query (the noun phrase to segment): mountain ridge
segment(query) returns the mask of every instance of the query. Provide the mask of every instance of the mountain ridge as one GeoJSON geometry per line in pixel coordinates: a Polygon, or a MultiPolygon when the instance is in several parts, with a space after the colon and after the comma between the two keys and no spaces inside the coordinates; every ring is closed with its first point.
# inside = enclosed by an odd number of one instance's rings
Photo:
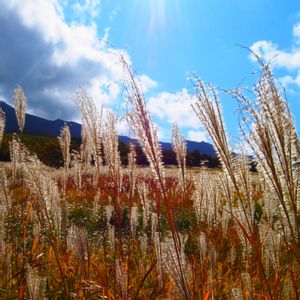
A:
{"type": "MultiPolygon", "coordinates": [[[[27,113],[25,119],[24,134],[40,136],[53,137],[59,136],[61,128],[63,127],[65,123],[69,126],[71,135],[72,138],[79,139],[81,138],[81,124],[71,121],[65,121],[61,119],[50,120],[33,115],[27,113]]],[[[18,133],[19,131],[18,125],[14,108],[10,105],[5,102],[0,100],[0,106],[6,115],[6,120],[5,133],[18,133]]],[[[203,141],[202,142],[198,142],[186,140],[187,150],[189,152],[198,151],[204,154],[212,157],[216,157],[216,152],[212,145],[203,141]]],[[[140,144],[137,139],[132,138],[123,135],[119,135],[119,140],[126,144],[132,143],[138,145],[140,144]]],[[[173,150],[171,143],[167,142],[160,142],[161,146],[163,150],[173,150]]]]}

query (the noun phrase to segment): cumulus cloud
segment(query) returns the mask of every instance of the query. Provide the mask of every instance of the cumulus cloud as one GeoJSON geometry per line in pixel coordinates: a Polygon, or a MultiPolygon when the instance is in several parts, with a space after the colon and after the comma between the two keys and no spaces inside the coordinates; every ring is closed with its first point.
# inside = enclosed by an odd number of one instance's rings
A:
{"type": "MultiPolygon", "coordinates": [[[[0,94],[3,100],[11,102],[12,91],[18,83],[23,87],[29,103],[29,112],[48,118],[58,118],[78,120],[78,111],[71,99],[71,96],[76,88],[80,86],[86,89],[91,96],[96,100],[97,105],[114,103],[120,94],[119,82],[123,79],[123,68],[116,53],[122,53],[130,64],[130,58],[125,51],[109,49],[105,43],[99,41],[98,28],[94,23],[86,24],[76,22],[66,23],[63,5],[57,0],[28,0],[24,1],[18,0],[5,1],[0,0],[1,9],[0,14],[0,94]]],[[[86,0],[78,10],[84,14],[88,3],[93,3],[92,8],[97,10],[101,1],[86,0]]],[[[144,81],[151,86],[151,79],[145,76],[144,81]]],[[[104,33],[104,39],[108,38],[109,28],[104,33]]]]}
{"type": "Polygon", "coordinates": [[[188,138],[186,139],[199,142],[203,141],[207,142],[207,140],[208,140],[205,132],[203,131],[196,131],[190,130],[192,131],[188,131],[188,138]]]}
{"type": "MultiPolygon", "coordinates": [[[[296,76],[292,77],[294,76],[287,75],[280,78],[280,81],[284,87],[291,87],[289,86],[294,85],[300,87],[300,71],[298,71],[296,76]]],[[[290,88],[289,91],[292,91],[290,88]]]]}
{"type": "MultiPolygon", "coordinates": [[[[279,50],[279,46],[275,44],[270,41],[258,41],[251,46],[251,50],[258,55],[263,58],[275,68],[285,68],[289,70],[295,70],[299,69],[300,65],[300,48],[293,48],[290,52],[288,51],[279,50]]],[[[254,60],[253,56],[250,57],[254,60]]]]}
{"type": "Polygon", "coordinates": [[[73,3],[72,8],[76,18],[77,17],[79,19],[80,23],[88,23],[99,15],[100,9],[100,4],[101,4],[100,0],[83,0],[85,1],[73,3]]]}
{"type": "Polygon", "coordinates": [[[153,80],[147,76],[146,75],[142,75],[138,77],[138,80],[141,86],[141,90],[145,93],[147,93],[150,89],[158,87],[157,86],[157,82],[153,80]]]}
{"type": "MultiPolygon", "coordinates": [[[[51,119],[60,119],[80,121],[80,114],[72,99],[73,92],[79,87],[83,87],[94,99],[98,107],[104,104],[110,107],[123,107],[119,101],[122,96],[122,84],[124,77],[124,70],[119,58],[120,53],[125,57],[130,65],[131,60],[127,52],[121,49],[110,49],[103,40],[108,40],[110,27],[104,28],[104,34],[99,40],[99,29],[93,21],[88,23],[83,19],[88,17],[93,18],[97,17],[101,8],[101,0],[86,0],[78,2],[72,9],[76,11],[74,22],[67,21],[64,12],[69,2],[64,0],[14,0],[8,1],[0,0],[0,99],[12,103],[12,94],[15,87],[19,84],[23,87],[28,100],[29,113],[51,119]]],[[[205,140],[198,131],[201,125],[191,107],[192,97],[185,88],[175,93],[163,92],[149,99],[148,104],[150,112],[158,118],[157,123],[165,125],[175,122],[186,131],[190,130],[189,138],[193,140],[205,140]]],[[[150,90],[158,87],[158,83],[142,73],[137,79],[142,90],[146,93],[150,90]]],[[[121,120],[118,129],[119,134],[133,135],[125,120],[121,120]]],[[[165,126],[158,129],[159,139],[169,139],[169,133],[165,126]]]]}
{"type": "MultiPolygon", "coordinates": [[[[296,75],[292,76],[290,74],[285,76],[281,78],[281,82],[286,86],[292,85],[296,85],[300,88],[300,23],[296,23],[293,28],[293,36],[294,40],[290,50],[281,50],[278,45],[270,41],[263,40],[255,42],[251,47],[251,50],[258,55],[271,64],[272,68],[276,69],[280,69],[296,73],[296,75]]],[[[255,59],[252,54],[250,57],[253,61],[255,59]]]]}
{"type": "Polygon", "coordinates": [[[187,89],[183,89],[175,93],[163,92],[156,96],[149,99],[148,103],[148,107],[151,113],[158,118],[162,120],[167,120],[170,124],[175,122],[181,127],[187,127],[195,129],[199,128],[202,125],[191,107],[191,105],[194,101],[193,97],[188,93],[187,89]]]}
{"type": "MultiPolygon", "coordinates": [[[[297,23],[293,28],[293,35],[296,37],[294,38],[300,39],[300,23],[297,23]]],[[[299,42],[299,41],[300,40],[296,41],[299,42]]]]}

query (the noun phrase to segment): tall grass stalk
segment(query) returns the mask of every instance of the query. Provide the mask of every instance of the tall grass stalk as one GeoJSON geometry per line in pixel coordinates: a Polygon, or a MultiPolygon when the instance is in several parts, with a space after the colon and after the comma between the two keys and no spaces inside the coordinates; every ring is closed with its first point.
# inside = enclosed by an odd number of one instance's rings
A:
{"type": "MultiPolygon", "coordinates": [[[[262,73],[258,82],[254,87],[254,100],[240,90],[228,91],[238,99],[241,110],[241,130],[244,138],[254,153],[254,158],[258,165],[262,181],[252,182],[252,177],[249,172],[249,159],[245,156],[232,157],[229,149],[216,90],[211,84],[206,85],[197,76],[195,81],[197,102],[192,107],[211,137],[218,152],[224,173],[229,178],[222,181],[229,207],[230,214],[237,225],[237,229],[241,234],[241,242],[244,238],[244,249],[250,248],[245,253],[251,273],[255,272],[255,265],[252,261],[251,253],[255,254],[259,268],[259,273],[267,289],[269,297],[273,300],[277,298],[278,291],[269,280],[270,275],[270,266],[267,262],[271,261],[273,266],[279,266],[276,259],[279,253],[276,245],[280,244],[280,239],[274,231],[275,223],[280,222],[279,229],[280,235],[299,263],[299,169],[295,163],[300,155],[298,146],[299,142],[292,117],[286,101],[278,88],[268,66],[262,63],[262,73]],[[261,184],[265,188],[261,203],[256,200],[257,192],[254,187],[261,184]],[[264,205],[266,209],[266,217],[262,220],[263,210],[264,205]],[[234,198],[238,198],[239,206],[235,203],[234,198]],[[235,196],[232,192],[231,184],[235,192],[235,196]],[[274,222],[274,214],[278,220],[274,222]],[[270,256],[272,252],[274,256],[270,256]]],[[[298,288],[294,288],[296,295],[298,288]]]]}
{"type": "Polygon", "coordinates": [[[64,162],[63,186],[63,196],[61,200],[61,211],[62,215],[61,220],[61,229],[64,239],[65,248],[67,248],[67,210],[66,193],[68,176],[70,164],[70,154],[71,134],[68,125],[65,123],[63,128],[61,128],[60,135],[58,138],[59,143],[61,150],[64,162]]]}
{"type": "MultiPolygon", "coordinates": [[[[181,245],[178,233],[175,228],[174,218],[172,206],[169,200],[166,192],[164,168],[163,165],[161,147],[159,143],[157,131],[152,122],[146,107],[146,105],[143,94],[128,64],[122,56],[122,61],[127,77],[125,88],[126,88],[128,100],[132,106],[132,110],[128,114],[128,121],[131,126],[138,137],[144,152],[150,164],[151,173],[162,193],[162,199],[166,207],[167,219],[171,230],[178,264],[180,281],[180,288],[182,295],[185,299],[190,299],[190,294],[181,259],[181,245]]],[[[160,203],[157,203],[158,213],[160,208],[160,203]]]]}
{"type": "Polygon", "coordinates": [[[4,111],[0,108],[0,146],[1,146],[4,133],[5,125],[6,122],[5,115],[4,111]]]}
{"type": "Polygon", "coordinates": [[[180,172],[180,177],[179,175],[181,185],[185,195],[186,183],[186,143],[183,136],[178,127],[176,123],[174,123],[172,129],[172,146],[176,154],[176,157],[180,172]]]}
{"type": "Polygon", "coordinates": [[[16,86],[18,87],[14,90],[13,99],[16,115],[17,120],[20,132],[21,133],[23,132],[25,124],[25,120],[27,105],[27,99],[21,86],[16,86]]]}
{"type": "Polygon", "coordinates": [[[85,148],[88,153],[92,153],[95,162],[97,173],[97,178],[100,174],[100,169],[102,165],[101,148],[102,114],[102,108],[100,112],[96,106],[92,98],[87,93],[84,89],[80,88],[76,90],[73,96],[73,99],[80,109],[82,116],[82,120],[84,131],[83,130],[84,137],[86,141],[85,147],[91,147],[91,150],[85,148]]]}
{"type": "Polygon", "coordinates": [[[64,164],[66,171],[69,169],[70,163],[70,152],[71,136],[69,126],[65,123],[63,128],[61,128],[60,135],[58,138],[59,143],[61,150],[64,162],[64,164]]]}
{"type": "Polygon", "coordinates": [[[300,245],[299,216],[299,199],[300,179],[299,168],[297,165],[300,156],[299,145],[299,141],[292,116],[286,100],[280,91],[270,70],[269,66],[262,64],[262,74],[258,83],[254,87],[255,101],[239,92],[241,91],[235,91],[235,95],[238,99],[243,113],[243,123],[241,127],[243,136],[255,155],[258,165],[267,185],[274,193],[277,209],[281,216],[282,228],[286,237],[290,236],[295,244],[300,245]],[[283,220],[288,221],[285,225],[283,220]]]}
{"type": "Polygon", "coordinates": [[[70,135],[66,126],[62,130],[59,140],[64,158],[64,168],[56,170],[45,165],[20,142],[21,138],[13,135],[10,142],[10,163],[0,166],[0,298],[15,299],[39,298],[60,299],[118,299],[271,299],[299,299],[300,289],[299,215],[300,195],[299,140],[293,119],[283,92],[267,66],[263,64],[259,79],[253,90],[240,89],[228,92],[238,99],[241,112],[240,124],[243,144],[252,151],[251,160],[246,151],[234,155],[230,149],[216,88],[194,77],[196,88],[194,110],[211,137],[222,164],[222,169],[186,168],[186,144],[177,126],[173,127],[172,141],[178,162],[179,172],[164,166],[157,130],[150,117],[141,87],[128,64],[122,59],[127,80],[125,88],[131,109],[127,117],[150,164],[150,169],[137,166],[138,143],[128,147],[128,167],[121,166],[117,129],[117,116],[112,112],[101,114],[84,90],[77,91],[74,97],[83,113],[82,144],[78,152],[73,149],[70,156],[70,135]],[[256,164],[258,172],[249,171],[252,167],[256,164]],[[63,216],[64,205],[69,206],[63,216]]]}

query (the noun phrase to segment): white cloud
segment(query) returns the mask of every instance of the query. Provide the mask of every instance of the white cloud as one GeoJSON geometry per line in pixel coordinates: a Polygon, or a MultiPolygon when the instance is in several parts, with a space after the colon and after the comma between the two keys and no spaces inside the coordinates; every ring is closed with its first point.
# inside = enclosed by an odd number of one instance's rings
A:
{"type": "Polygon", "coordinates": [[[86,23],[90,20],[92,20],[98,16],[100,11],[100,7],[101,1],[99,0],[86,0],[82,1],[79,1],[73,4],[72,7],[74,13],[81,23],[86,23]]]}
{"type": "Polygon", "coordinates": [[[300,71],[298,71],[296,75],[293,78],[291,75],[287,75],[280,78],[280,81],[282,85],[286,88],[288,88],[290,92],[295,92],[292,88],[291,86],[296,86],[300,87],[300,71]]]}
{"type": "Polygon", "coordinates": [[[156,125],[155,125],[157,130],[157,134],[159,141],[165,141],[170,139],[170,132],[166,129],[160,126],[156,125]]]}
{"type": "Polygon", "coordinates": [[[190,140],[198,142],[204,141],[207,142],[207,140],[208,140],[205,132],[203,131],[196,131],[190,130],[192,131],[188,131],[188,135],[187,139],[190,140]]]}
{"type": "Polygon", "coordinates": [[[138,76],[138,80],[141,86],[141,90],[145,93],[147,93],[150,89],[158,87],[157,86],[157,82],[153,80],[146,75],[140,75],[142,76],[138,76]]]}
{"type": "Polygon", "coordinates": [[[130,127],[126,119],[124,118],[121,118],[117,124],[117,131],[119,135],[123,135],[132,137],[136,137],[134,133],[130,127]]]}
{"type": "MultiPolygon", "coordinates": [[[[0,75],[1,89],[0,93],[4,95],[4,100],[10,100],[12,91],[17,84],[21,84],[27,96],[31,113],[39,113],[41,117],[56,118],[66,118],[70,119],[78,117],[78,112],[74,104],[70,99],[75,89],[81,86],[96,100],[97,104],[108,104],[116,102],[120,94],[120,87],[118,83],[122,81],[124,73],[119,54],[124,55],[129,64],[131,64],[130,58],[126,51],[119,49],[111,49],[104,43],[99,40],[98,29],[95,23],[85,24],[75,22],[67,23],[65,19],[63,2],[56,0],[13,0],[9,1],[0,0],[1,9],[0,14],[0,36],[6,43],[1,43],[0,54],[0,75]]],[[[100,0],[88,0],[75,4],[77,11],[83,14],[88,12],[91,16],[96,17],[99,10],[100,0]]],[[[157,84],[143,74],[140,79],[146,90],[153,87],[157,84]]],[[[104,31],[104,40],[108,40],[109,28],[104,31]]]]}
{"type": "MultiPolygon", "coordinates": [[[[299,69],[300,65],[300,48],[293,48],[290,52],[286,51],[279,50],[279,46],[269,41],[258,41],[251,46],[251,50],[259,56],[265,59],[269,63],[271,64],[273,68],[284,68],[290,70],[295,70],[299,69]]],[[[251,59],[254,60],[254,58],[251,54],[251,59]]]]}
{"type": "Polygon", "coordinates": [[[296,39],[300,39],[300,23],[297,23],[293,28],[293,34],[296,39]]]}
{"type": "MultiPolygon", "coordinates": [[[[293,76],[289,74],[281,78],[281,82],[286,86],[292,85],[296,85],[300,88],[300,23],[296,23],[293,28],[293,36],[294,38],[293,43],[289,50],[281,50],[278,45],[270,41],[263,40],[256,42],[250,47],[252,51],[265,60],[270,64],[273,69],[280,69],[285,70],[291,72],[296,72],[296,75],[293,76]]],[[[250,57],[253,61],[255,59],[252,54],[250,57]]]]}
{"type": "Polygon", "coordinates": [[[194,101],[193,97],[189,93],[186,89],[183,89],[175,93],[163,92],[156,96],[149,99],[148,103],[148,107],[151,113],[155,116],[162,120],[167,120],[170,124],[175,122],[181,127],[189,127],[195,129],[200,128],[201,124],[199,120],[193,110],[191,105],[194,101]]]}

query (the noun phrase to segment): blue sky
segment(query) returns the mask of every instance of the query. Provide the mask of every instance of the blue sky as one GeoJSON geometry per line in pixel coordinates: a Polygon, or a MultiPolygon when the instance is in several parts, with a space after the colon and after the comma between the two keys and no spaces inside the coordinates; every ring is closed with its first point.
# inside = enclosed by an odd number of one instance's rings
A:
{"type": "MultiPolygon", "coordinates": [[[[121,89],[119,85],[122,75],[122,71],[110,49],[101,40],[108,40],[117,50],[125,53],[140,77],[153,119],[161,128],[159,137],[165,141],[169,141],[171,123],[176,121],[187,139],[200,140],[208,139],[201,125],[190,108],[192,90],[190,82],[186,79],[188,72],[195,71],[204,80],[222,88],[235,88],[243,79],[246,85],[254,81],[252,73],[258,66],[251,60],[247,51],[236,45],[240,44],[251,48],[273,64],[273,71],[284,83],[292,110],[297,122],[300,110],[300,2],[293,0],[251,0],[247,1],[233,0],[222,1],[218,0],[100,0],[68,1],[45,0],[9,1],[0,0],[2,9],[0,13],[0,66],[0,96],[10,103],[13,88],[18,84],[22,85],[28,98],[29,111],[51,119],[61,118],[79,120],[78,111],[70,98],[76,88],[83,85],[94,98],[97,103],[116,108],[122,107],[121,89]]],[[[220,94],[225,120],[229,134],[236,138],[238,131],[236,105],[233,99],[220,94]]],[[[127,124],[120,122],[120,133],[129,134],[127,124]]]]}

